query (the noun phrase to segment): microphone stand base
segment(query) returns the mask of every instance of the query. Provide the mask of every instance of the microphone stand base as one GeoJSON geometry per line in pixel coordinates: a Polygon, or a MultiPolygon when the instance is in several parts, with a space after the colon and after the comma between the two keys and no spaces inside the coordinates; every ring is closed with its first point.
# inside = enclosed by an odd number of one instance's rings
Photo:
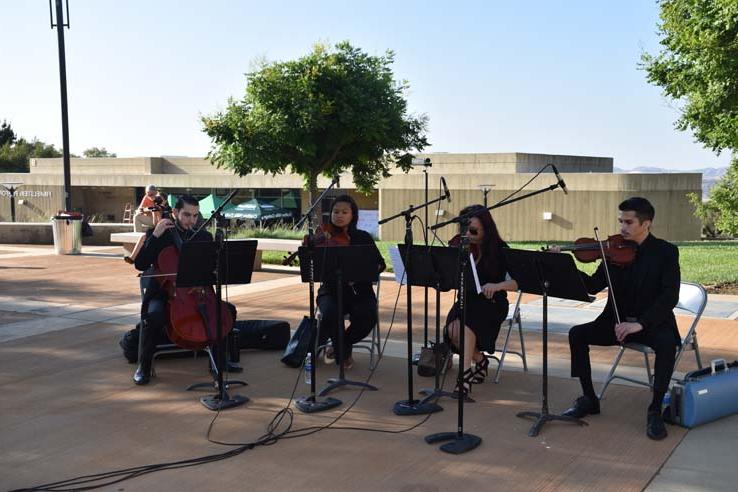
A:
{"type": "Polygon", "coordinates": [[[443,409],[441,406],[435,403],[417,400],[404,400],[394,403],[393,412],[397,415],[403,416],[410,415],[415,415],[430,414],[442,411],[443,409]]]}
{"type": "Polygon", "coordinates": [[[473,450],[481,444],[482,439],[478,436],[466,433],[452,432],[443,432],[429,435],[425,437],[425,441],[429,444],[432,444],[443,441],[452,441],[440,446],[439,449],[450,454],[461,454],[473,450]]]}
{"type": "Polygon", "coordinates": [[[528,411],[526,412],[519,412],[516,417],[523,418],[534,418],[536,421],[529,431],[528,435],[531,437],[536,437],[539,433],[542,427],[546,422],[555,421],[560,421],[578,424],[580,426],[585,426],[589,424],[587,422],[573,417],[561,415],[555,415],[544,412],[534,412],[528,411]]]}
{"type": "Polygon", "coordinates": [[[429,389],[421,389],[418,393],[426,396],[419,403],[424,404],[432,401],[434,402],[443,397],[454,398],[454,393],[446,391],[439,389],[427,388],[429,389]]]}
{"type": "Polygon", "coordinates": [[[377,391],[378,388],[368,383],[356,381],[349,380],[341,378],[331,378],[326,381],[330,384],[320,391],[319,396],[323,397],[331,391],[340,387],[345,386],[354,386],[362,388],[366,390],[373,391],[377,391]]]}
{"type": "Polygon", "coordinates": [[[219,411],[240,406],[249,401],[248,397],[237,395],[230,397],[227,393],[223,392],[223,397],[219,394],[201,397],[200,401],[207,409],[214,411],[219,411]]]}
{"type": "Polygon", "coordinates": [[[318,399],[316,396],[308,396],[297,399],[295,403],[299,410],[305,413],[315,413],[328,410],[336,407],[342,404],[342,401],[335,398],[330,397],[318,399]]]}

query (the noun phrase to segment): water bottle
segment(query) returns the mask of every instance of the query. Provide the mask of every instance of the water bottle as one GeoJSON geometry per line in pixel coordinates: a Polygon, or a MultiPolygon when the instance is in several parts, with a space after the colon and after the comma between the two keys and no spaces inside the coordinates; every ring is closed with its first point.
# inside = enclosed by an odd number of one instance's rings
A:
{"type": "Polygon", "coordinates": [[[305,383],[307,384],[311,384],[312,368],[312,358],[311,353],[308,353],[305,360],[304,365],[304,373],[305,383]]]}

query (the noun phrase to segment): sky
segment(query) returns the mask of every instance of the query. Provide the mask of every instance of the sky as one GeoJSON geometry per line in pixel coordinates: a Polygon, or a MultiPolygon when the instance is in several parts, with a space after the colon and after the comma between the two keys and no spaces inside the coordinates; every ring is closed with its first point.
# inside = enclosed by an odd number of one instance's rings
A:
{"type": "MultiPolygon", "coordinates": [[[[200,117],[224,109],[229,97],[242,98],[248,73],[256,60],[285,61],[308,54],[315,42],[335,43],[345,40],[373,55],[395,51],[394,77],[410,82],[407,96],[410,112],[429,116],[427,152],[480,153],[485,152],[520,152],[614,157],[616,167],[654,166],[682,170],[729,165],[729,154],[718,156],[695,141],[691,133],[674,130],[678,104],[665,98],[660,88],[648,84],[638,65],[642,53],[659,51],[658,8],[655,0],[383,1],[314,1],[69,0],[70,28],[65,31],[71,152],[78,154],[90,147],[104,147],[120,157],[173,155],[198,157],[207,155],[211,141],[201,130],[200,117]]],[[[0,120],[9,120],[17,135],[62,146],[57,33],[50,28],[48,0],[0,1],[0,46],[4,46],[0,71],[0,120]]]]}

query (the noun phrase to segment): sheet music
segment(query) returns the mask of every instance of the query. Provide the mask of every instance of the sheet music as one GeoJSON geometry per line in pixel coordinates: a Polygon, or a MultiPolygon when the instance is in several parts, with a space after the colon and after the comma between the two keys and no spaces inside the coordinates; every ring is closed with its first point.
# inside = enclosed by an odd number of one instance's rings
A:
{"type": "Polygon", "coordinates": [[[475,284],[477,294],[481,294],[482,292],[482,288],[480,284],[478,273],[476,268],[476,264],[472,254],[470,252],[469,256],[469,260],[471,267],[475,284]]]}
{"type": "Polygon", "coordinates": [[[407,279],[405,275],[405,270],[404,263],[401,256],[399,249],[396,245],[391,245],[388,249],[389,254],[393,268],[395,276],[395,281],[403,285],[407,285],[407,279]]]}

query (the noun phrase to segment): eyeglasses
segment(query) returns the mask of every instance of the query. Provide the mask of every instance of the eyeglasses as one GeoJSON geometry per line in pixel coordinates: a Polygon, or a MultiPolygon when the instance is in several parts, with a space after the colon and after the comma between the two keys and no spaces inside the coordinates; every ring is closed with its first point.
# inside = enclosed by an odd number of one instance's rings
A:
{"type": "Polygon", "coordinates": [[[469,234],[473,235],[474,236],[478,235],[479,231],[477,228],[469,227],[468,230],[469,234]]]}

